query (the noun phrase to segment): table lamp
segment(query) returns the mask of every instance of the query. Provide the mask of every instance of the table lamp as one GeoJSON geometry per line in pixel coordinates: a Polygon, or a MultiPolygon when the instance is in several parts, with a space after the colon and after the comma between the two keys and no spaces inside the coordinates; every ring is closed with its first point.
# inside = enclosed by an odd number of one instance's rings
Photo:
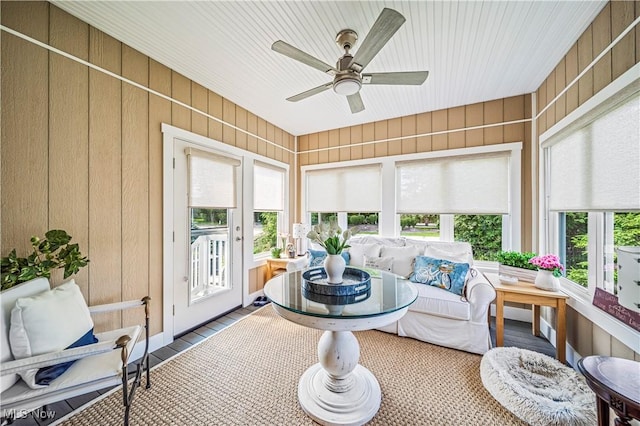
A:
{"type": "Polygon", "coordinates": [[[292,229],[292,237],[294,238],[296,246],[297,255],[300,256],[304,255],[306,251],[306,243],[307,239],[306,236],[308,232],[308,225],[301,223],[294,223],[292,229]]]}

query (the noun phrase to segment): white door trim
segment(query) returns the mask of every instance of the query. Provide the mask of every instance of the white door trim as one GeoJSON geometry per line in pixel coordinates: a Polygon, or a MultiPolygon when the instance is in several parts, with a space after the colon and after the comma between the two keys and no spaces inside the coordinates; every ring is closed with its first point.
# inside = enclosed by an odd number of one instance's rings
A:
{"type": "MultiPolygon", "coordinates": [[[[162,122],[161,128],[163,135],[163,303],[163,316],[162,321],[163,327],[164,345],[170,344],[173,340],[173,261],[172,257],[173,235],[173,155],[173,139],[178,138],[237,157],[242,157],[243,164],[252,164],[256,160],[286,169],[286,187],[284,221],[287,227],[289,223],[289,196],[288,192],[290,165],[253,153],[167,124],[162,122]]],[[[253,174],[252,167],[243,166],[243,181],[242,202],[243,206],[242,219],[243,252],[242,261],[242,301],[243,307],[248,305],[254,300],[249,292],[249,269],[261,264],[253,259],[253,174]]]]}

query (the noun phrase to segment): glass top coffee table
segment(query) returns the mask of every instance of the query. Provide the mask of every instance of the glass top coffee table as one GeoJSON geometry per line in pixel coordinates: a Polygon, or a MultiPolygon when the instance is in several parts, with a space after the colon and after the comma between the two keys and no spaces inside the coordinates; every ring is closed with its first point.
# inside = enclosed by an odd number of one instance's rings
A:
{"type": "Polygon", "coordinates": [[[406,314],[408,307],[417,299],[417,290],[414,284],[403,278],[387,272],[369,270],[371,277],[371,287],[368,292],[354,296],[326,296],[309,293],[303,289],[302,271],[286,273],[269,280],[264,289],[266,295],[272,302],[273,309],[282,317],[297,324],[325,331],[318,342],[318,363],[306,370],[299,381],[298,396],[300,404],[304,411],[317,422],[324,425],[360,425],[372,419],[380,408],[381,392],[377,379],[369,370],[358,364],[360,349],[358,341],[352,332],[373,329],[393,323],[406,314]]]}

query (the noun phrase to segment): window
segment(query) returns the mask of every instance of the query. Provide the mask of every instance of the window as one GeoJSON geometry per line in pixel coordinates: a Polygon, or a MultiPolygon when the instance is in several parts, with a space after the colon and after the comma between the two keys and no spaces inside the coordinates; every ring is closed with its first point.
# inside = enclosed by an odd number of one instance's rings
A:
{"type": "Polygon", "coordinates": [[[454,216],[454,241],[464,241],[470,243],[473,249],[473,254],[474,260],[485,261],[497,261],[496,254],[502,250],[503,219],[503,215],[461,215],[459,214],[454,216]]]}
{"type": "Polygon", "coordinates": [[[509,169],[510,157],[506,152],[499,153],[453,156],[396,163],[396,204],[399,215],[401,235],[413,238],[450,241],[466,241],[472,244],[475,258],[479,260],[493,260],[495,255],[503,246],[503,236],[502,215],[509,214],[509,169]]]}
{"type": "Polygon", "coordinates": [[[584,287],[588,286],[588,260],[587,256],[588,238],[588,214],[585,212],[567,212],[559,214],[560,237],[559,246],[559,255],[561,262],[565,267],[565,276],[572,281],[584,287]]]}
{"type": "Polygon", "coordinates": [[[636,89],[624,89],[590,109],[587,113],[550,137],[543,144],[545,160],[545,197],[550,225],[547,234],[550,251],[557,251],[566,268],[566,278],[575,284],[594,291],[599,288],[613,294],[618,294],[618,268],[617,261],[619,248],[640,249],[640,160],[640,96],[636,89]]]}
{"type": "Polygon", "coordinates": [[[254,239],[253,250],[254,255],[260,255],[266,253],[273,247],[280,247],[282,243],[280,238],[278,238],[284,228],[285,184],[285,170],[268,164],[256,161],[254,164],[254,172],[253,176],[254,180],[253,197],[254,216],[253,225],[254,230],[253,235],[254,239]]]}
{"type": "Polygon", "coordinates": [[[309,213],[310,224],[314,225],[321,222],[327,223],[331,220],[336,220],[341,229],[355,228],[355,234],[378,234],[379,212],[381,208],[381,167],[379,163],[370,165],[311,170],[305,174],[306,195],[306,209],[309,213]]]}
{"type": "Polygon", "coordinates": [[[436,240],[440,240],[440,215],[432,214],[404,214],[399,215],[400,227],[400,235],[409,238],[415,239],[436,240]]]}
{"type": "Polygon", "coordinates": [[[341,228],[357,226],[359,235],[374,234],[391,237],[400,236],[408,238],[447,241],[472,238],[469,229],[476,220],[478,227],[492,232],[474,234],[471,244],[481,247],[482,258],[489,258],[496,247],[516,250],[520,248],[521,208],[521,142],[498,145],[467,148],[450,151],[431,152],[351,161],[329,166],[302,166],[302,204],[306,221],[312,225],[335,218],[341,228]],[[454,223],[458,215],[458,225],[454,236],[454,223]],[[483,242],[482,237],[491,237],[483,242]]]}
{"type": "Polygon", "coordinates": [[[378,235],[378,230],[379,212],[361,212],[359,213],[347,213],[347,223],[349,228],[353,230],[354,234],[358,234],[362,235],[366,234],[371,235],[378,235]]]}

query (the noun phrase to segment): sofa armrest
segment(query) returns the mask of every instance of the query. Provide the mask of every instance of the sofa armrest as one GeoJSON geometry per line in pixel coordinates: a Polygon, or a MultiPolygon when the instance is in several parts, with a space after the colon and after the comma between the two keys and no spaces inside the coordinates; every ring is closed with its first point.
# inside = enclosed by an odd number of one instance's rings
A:
{"type": "Polygon", "coordinates": [[[93,344],[35,356],[31,357],[8,361],[3,361],[1,366],[0,375],[3,376],[11,374],[15,374],[26,370],[45,367],[104,353],[110,352],[117,346],[111,341],[106,342],[100,342],[93,344]]]}
{"type": "Polygon", "coordinates": [[[287,272],[291,272],[306,269],[308,265],[309,261],[308,255],[297,259],[291,261],[287,263],[286,270],[287,272]]]}
{"type": "Polygon", "coordinates": [[[489,306],[496,296],[495,290],[493,286],[485,276],[473,267],[471,271],[476,273],[468,281],[465,290],[465,295],[471,306],[471,320],[474,322],[486,322],[489,306]]]}

